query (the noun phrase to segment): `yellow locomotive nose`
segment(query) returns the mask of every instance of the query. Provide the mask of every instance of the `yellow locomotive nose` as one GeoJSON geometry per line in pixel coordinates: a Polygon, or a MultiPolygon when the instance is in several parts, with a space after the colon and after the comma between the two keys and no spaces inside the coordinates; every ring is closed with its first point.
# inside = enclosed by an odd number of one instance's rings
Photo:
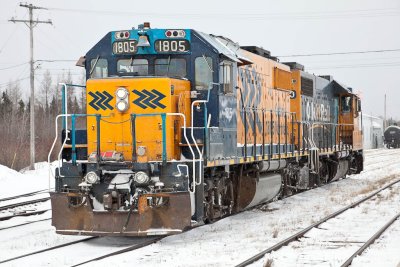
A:
{"type": "Polygon", "coordinates": [[[87,81],[87,114],[101,114],[100,126],[97,130],[96,117],[87,117],[88,153],[96,151],[98,142],[97,135],[99,129],[100,141],[100,152],[115,151],[122,154],[125,160],[132,160],[132,155],[136,154],[138,162],[157,161],[162,160],[163,142],[166,142],[166,154],[167,160],[180,159],[179,143],[180,133],[180,118],[166,115],[165,128],[165,140],[162,139],[163,124],[161,114],[174,113],[182,113],[186,116],[186,120],[190,120],[190,82],[181,80],[166,78],[149,78],[92,79],[87,81]]]}

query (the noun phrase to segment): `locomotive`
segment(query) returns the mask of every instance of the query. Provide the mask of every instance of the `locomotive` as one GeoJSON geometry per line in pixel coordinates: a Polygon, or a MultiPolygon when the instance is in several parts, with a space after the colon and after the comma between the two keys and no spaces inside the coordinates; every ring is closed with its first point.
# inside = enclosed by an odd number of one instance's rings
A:
{"type": "Polygon", "coordinates": [[[400,146],[400,127],[396,125],[391,125],[387,127],[384,132],[384,142],[387,148],[399,148],[400,146]]]}
{"type": "Polygon", "coordinates": [[[267,50],[254,46],[241,46],[226,37],[208,34],[192,29],[152,29],[147,22],[134,29],[109,32],[76,63],[86,69],[87,114],[69,114],[67,104],[68,90],[75,88],[71,85],[63,84],[63,112],[57,118],[63,121],[59,167],[55,171],[55,191],[51,192],[52,224],[60,234],[145,236],[177,234],[197,224],[211,222],[265,202],[324,184],[363,170],[363,160],[360,99],[352,90],[329,76],[319,76],[306,72],[301,64],[294,62],[282,63],[267,50]],[[83,121],[84,129],[78,129],[79,121],[83,121]]]}

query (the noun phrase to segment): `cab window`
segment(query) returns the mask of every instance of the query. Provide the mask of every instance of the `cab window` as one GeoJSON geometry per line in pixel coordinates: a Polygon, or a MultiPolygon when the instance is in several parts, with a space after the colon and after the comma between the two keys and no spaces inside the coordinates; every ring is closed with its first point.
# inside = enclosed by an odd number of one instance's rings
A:
{"type": "Polygon", "coordinates": [[[132,74],[138,76],[144,76],[148,75],[148,60],[146,59],[121,59],[117,61],[117,69],[118,73],[122,73],[120,74],[127,73],[132,74]]]}
{"type": "Polygon", "coordinates": [[[210,57],[205,57],[201,56],[203,57],[197,57],[195,60],[195,89],[198,90],[208,90],[212,81],[212,58],[210,57]]]}
{"type": "Polygon", "coordinates": [[[186,60],[182,58],[161,58],[155,60],[155,75],[158,76],[179,77],[185,77],[186,75],[186,60]]]}
{"type": "Polygon", "coordinates": [[[341,108],[343,113],[347,113],[351,111],[351,96],[342,96],[341,99],[341,108]]]}
{"type": "Polygon", "coordinates": [[[225,94],[234,92],[233,91],[233,82],[232,84],[233,78],[233,73],[232,64],[229,62],[224,61],[220,66],[220,70],[219,75],[220,82],[222,86],[223,91],[225,94]]]}
{"type": "Polygon", "coordinates": [[[107,77],[108,75],[108,63],[107,59],[96,58],[91,60],[90,77],[93,78],[100,78],[107,77]]]}

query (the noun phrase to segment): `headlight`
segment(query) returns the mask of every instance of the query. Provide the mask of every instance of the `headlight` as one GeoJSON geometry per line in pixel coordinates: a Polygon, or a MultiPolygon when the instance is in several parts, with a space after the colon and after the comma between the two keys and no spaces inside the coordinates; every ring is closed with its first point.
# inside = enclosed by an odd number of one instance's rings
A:
{"type": "Polygon", "coordinates": [[[119,99],[123,99],[127,97],[128,93],[127,89],[126,89],[122,87],[120,89],[119,87],[116,91],[116,95],[119,99]]]}
{"type": "Polygon", "coordinates": [[[149,180],[150,182],[150,177],[144,172],[140,172],[142,171],[135,173],[134,181],[138,184],[148,184],[149,180]]]}
{"type": "Polygon", "coordinates": [[[124,112],[128,109],[128,105],[127,102],[123,101],[119,101],[120,102],[117,102],[116,108],[119,110],[117,111],[124,112]]]}
{"type": "Polygon", "coordinates": [[[94,184],[98,182],[99,180],[99,178],[95,172],[91,171],[86,174],[85,178],[84,178],[86,182],[90,184],[94,184]]]}

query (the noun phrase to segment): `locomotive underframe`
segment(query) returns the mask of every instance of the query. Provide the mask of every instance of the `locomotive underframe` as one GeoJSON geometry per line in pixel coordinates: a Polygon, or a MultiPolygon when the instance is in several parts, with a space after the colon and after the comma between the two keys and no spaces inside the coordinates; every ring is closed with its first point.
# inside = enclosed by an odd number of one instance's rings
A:
{"type": "MultiPolygon", "coordinates": [[[[179,233],[192,226],[193,221],[202,222],[211,222],[218,219],[254,206],[319,186],[344,177],[348,174],[359,173],[362,169],[363,156],[362,151],[343,150],[329,155],[318,155],[318,171],[312,169],[309,155],[299,157],[283,158],[278,162],[277,160],[248,162],[243,164],[227,165],[204,168],[204,184],[196,187],[197,192],[195,196],[188,189],[184,190],[167,186],[164,192],[160,191],[144,192],[137,197],[137,202],[124,205],[119,197],[123,192],[118,192],[114,197],[112,208],[102,210],[96,209],[96,191],[111,197],[112,193],[107,193],[110,189],[103,190],[94,188],[79,190],[79,184],[83,179],[82,168],[86,172],[95,170],[99,172],[97,164],[89,163],[79,163],[75,165],[68,163],[63,163],[62,173],[66,176],[57,175],[56,192],[51,193],[53,216],[53,225],[60,234],[74,234],[104,236],[108,235],[115,236],[123,235],[130,236],[167,235],[179,233]]],[[[161,181],[168,181],[168,177],[177,175],[171,171],[176,167],[177,162],[168,162],[164,172],[161,162],[161,170],[164,174],[165,179],[161,177],[161,181]]],[[[131,163],[117,164],[105,163],[101,168],[103,172],[119,168],[132,169],[131,163]]]]}

